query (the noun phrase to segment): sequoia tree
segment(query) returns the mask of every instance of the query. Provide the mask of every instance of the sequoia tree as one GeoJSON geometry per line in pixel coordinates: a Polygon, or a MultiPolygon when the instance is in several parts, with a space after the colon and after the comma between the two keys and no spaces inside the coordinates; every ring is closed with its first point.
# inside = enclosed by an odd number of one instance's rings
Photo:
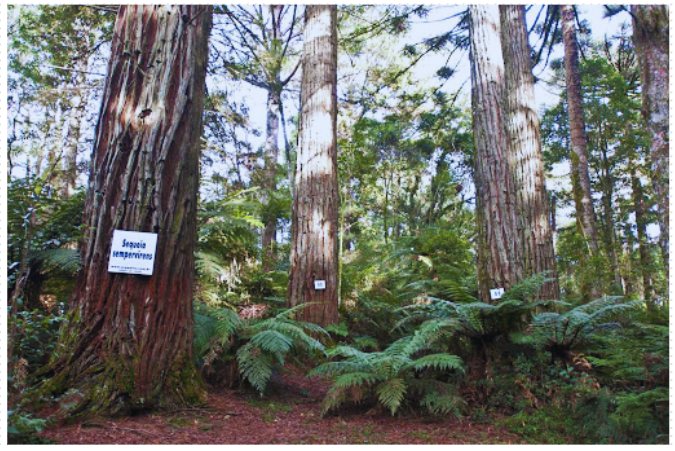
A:
{"type": "Polygon", "coordinates": [[[633,20],[633,39],[641,71],[641,79],[643,86],[643,100],[642,111],[651,139],[649,158],[651,163],[653,185],[658,198],[658,221],[660,229],[659,242],[665,262],[666,274],[668,274],[669,254],[669,90],[669,10],[667,5],[631,5],[631,13],[633,20]]]}
{"type": "Polygon", "coordinates": [[[475,168],[477,235],[478,281],[480,298],[485,302],[490,302],[489,290],[495,288],[508,289],[523,278],[522,247],[516,214],[517,201],[512,166],[509,160],[509,148],[506,119],[502,106],[504,91],[504,68],[500,40],[500,23],[499,12],[496,6],[482,5],[470,5],[469,12],[473,126],[475,147],[475,168]]]}
{"type": "MultiPolygon", "coordinates": [[[[549,277],[556,277],[556,267],[551,227],[549,220],[549,201],[545,185],[545,176],[542,158],[540,125],[534,95],[534,80],[531,69],[530,49],[525,21],[525,5],[500,5],[502,51],[504,60],[505,87],[504,100],[505,117],[509,152],[516,190],[517,226],[522,246],[522,256],[524,276],[526,277],[546,271],[549,277]]],[[[544,298],[553,299],[558,298],[559,290],[557,280],[544,285],[539,295],[544,298]]]]}
{"type": "Polygon", "coordinates": [[[294,197],[292,207],[291,247],[288,304],[292,306],[312,302],[298,314],[300,319],[322,325],[338,322],[338,218],[339,204],[337,162],[337,7],[330,5],[308,5],[305,12],[304,49],[301,88],[301,106],[294,197]],[[325,281],[325,288],[315,285],[315,281],[325,281]]]}
{"type": "Polygon", "coordinates": [[[45,370],[47,391],[56,394],[75,387],[86,395],[75,411],[111,414],[184,405],[200,400],[203,391],[192,358],[192,304],[200,148],[208,40],[211,23],[211,6],[128,6],[122,5],[117,16],[105,89],[95,136],[84,218],[86,228],[81,246],[82,265],[70,303],[69,319],[62,330],[55,361],[45,370]],[[108,273],[112,234],[115,229],[158,234],[154,274],[150,276],[108,273]]]}
{"type": "Polygon", "coordinates": [[[571,174],[573,194],[576,212],[576,220],[580,231],[592,254],[597,251],[597,237],[596,224],[588,167],[588,153],[585,132],[585,126],[582,105],[581,76],[579,70],[578,44],[575,23],[576,15],[574,5],[563,5],[560,10],[563,34],[565,75],[571,147],[571,174]]]}

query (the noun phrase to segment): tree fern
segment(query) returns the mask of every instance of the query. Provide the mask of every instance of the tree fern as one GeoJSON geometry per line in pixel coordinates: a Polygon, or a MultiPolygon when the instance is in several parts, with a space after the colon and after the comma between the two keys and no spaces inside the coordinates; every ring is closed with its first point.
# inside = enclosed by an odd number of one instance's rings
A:
{"type": "Polygon", "coordinates": [[[233,310],[226,308],[216,309],[200,305],[195,316],[194,348],[196,357],[203,363],[207,356],[224,361],[235,361],[241,378],[251,384],[259,393],[263,394],[275,369],[283,365],[287,355],[301,351],[309,352],[324,351],[323,345],[309,334],[327,334],[321,327],[312,324],[290,320],[296,308],[285,311],[271,318],[265,319],[242,320],[233,310]]]}
{"type": "Polygon", "coordinates": [[[375,352],[365,352],[350,346],[337,346],[326,353],[331,360],[312,370],[309,375],[319,375],[332,378],[333,384],[324,401],[324,414],[350,400],[358,403],[364,398],[374,399],[394,415],[412,394],[427,401],[424,405],[433,413],[444,411],[428,400],[435,395],[426,391],[433,390],[438,386],[431,384],[419,384],[421,373],[430,370],[434,373],[446,374],[464,370],[460,357],[442,353],[419,355],[434,347],[429,342],[423,339],[428,330],[401,338],[393,343],[383,351],[375,352]],[[417,391],[409,391],[414,384],[417,391]],[[335,360],[341,357],[345,360],[335,360]]]}
{"type": "Polygon", "coordinates": [[[623,302],[621,297],[604,297],[561,313],[555,312],[546,312],[535,315],[532,321],[534,328],[534,337],[537,343],[552,354],[553,358],[567,359],[569,352],[579,346],[597,331],[620,326],[616,323],[607,322],[606,320],[623,312],[634,309],[641,305],[642,301],[623,302]]]}

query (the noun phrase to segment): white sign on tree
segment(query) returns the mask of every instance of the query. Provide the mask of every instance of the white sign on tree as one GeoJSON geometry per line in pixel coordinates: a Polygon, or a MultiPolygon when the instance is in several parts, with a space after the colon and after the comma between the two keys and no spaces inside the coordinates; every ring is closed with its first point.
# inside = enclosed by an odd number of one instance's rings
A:
{"type": "Polygon", "coordinates": [[[325,290],[326,288],[326,281],[324,280],[315,280],[314,282],[314,286],[315,290],[325,290]]]}
{"type": "Polygon", "coordinates": [[[119,230],[114,230],[109,260],[108,271],[112,273],[120,273],[146,275],[152,275],[153,273],[157,240],[157,234],[119,230]]]}
{"type": "Polygon", "coordinates": [[[494,289],[490,289],[490,294],[491,300],[496,300],[501,299],[505,292],[506,291],[502,288],[496,288],[494,289]]]}

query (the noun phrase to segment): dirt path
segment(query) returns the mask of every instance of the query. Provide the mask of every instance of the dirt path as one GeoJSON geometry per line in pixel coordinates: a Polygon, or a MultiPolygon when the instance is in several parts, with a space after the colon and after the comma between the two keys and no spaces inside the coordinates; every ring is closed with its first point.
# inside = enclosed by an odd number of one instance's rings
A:
{"type": "Polygon", "coordinates": [[[519,443],[519,437],[491,424],[476,424],[468,418],[460,420],[453,417],[437,419],[404,413],[395,417],[383,412],[371,414],[364,408],[344,411],[339,415],[321,417],[321,401],[328,385],[323,381],[307,379],[298,374],[285,374],[272,395],[261,398],[247,391],[220,390],[209,392],[207,404],[201,408],[170,413],[141,415],[117,420],[104,419],[86,420],[70,425],[54,427],[44,432],[43,437],[61,444],[360,444],[368,443],[389,444],[452,444],[519,443]]]}

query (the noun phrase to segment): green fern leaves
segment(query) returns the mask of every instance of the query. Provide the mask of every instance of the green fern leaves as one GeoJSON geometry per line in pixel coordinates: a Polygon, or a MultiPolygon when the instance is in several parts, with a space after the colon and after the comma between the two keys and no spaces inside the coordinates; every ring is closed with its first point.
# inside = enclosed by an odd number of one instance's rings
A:
{"type": "Polygon", "coordinates": [[[428,354],[415,359],[415,356],[431,347],[428,340],[432,334],[426,329],[397,340],[382,352],[364,352],[351,346],[339,346],[327,352],[327,357],[334,359],[342,356],[343,360],[334,360],[323,364],[311,371],[309,375],[319,375],[333,378],[333,386],[324,400],[324,413],[341,405],[350,400],[358,403],[364,398],[373,399],[394,415],[412,394],[421,396],[423,406],[433,413],[458,412],[454,410],[440,408],[430,399],[440,395],[437,385],[420,383],[424,379],[419,379],[419,373],[426,370],[432,370],[442,373],[453,371],[464,371],[462,360],[457,356],[444,353],[428,354]]]}
{"type": "Polygon", "coordinates": [[[296,309],[286,310],[274,317],[266,319],[243,320],[232,310],[227,308],[217,309],[201,306],[195,315],[194,351],[198,360],[209,361],[214,359],[229,360],[235,358],[241,378],[249,383],[262,395],[265,391],[275,369],[283,365],[287,355],[296,352],[324,352],[323,344],[309,334],[327,334],[322,328],[313,324],[295,321],[290,319],[296,309]]]}

